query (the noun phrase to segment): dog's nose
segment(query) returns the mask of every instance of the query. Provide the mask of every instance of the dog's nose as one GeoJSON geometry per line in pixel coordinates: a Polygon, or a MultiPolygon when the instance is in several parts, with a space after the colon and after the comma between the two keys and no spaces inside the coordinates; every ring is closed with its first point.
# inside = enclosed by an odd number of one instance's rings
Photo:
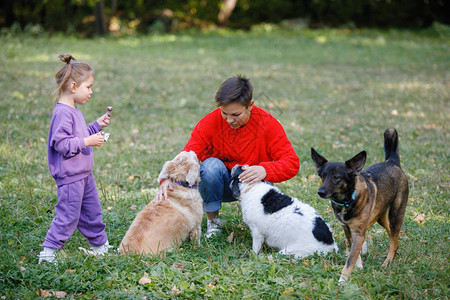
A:
{"type": "Polygon", "coordinates": [[[322,198],[326,198],[326,193],[324,188],[320,188],[318,191],[318,195],[322,198]]]}

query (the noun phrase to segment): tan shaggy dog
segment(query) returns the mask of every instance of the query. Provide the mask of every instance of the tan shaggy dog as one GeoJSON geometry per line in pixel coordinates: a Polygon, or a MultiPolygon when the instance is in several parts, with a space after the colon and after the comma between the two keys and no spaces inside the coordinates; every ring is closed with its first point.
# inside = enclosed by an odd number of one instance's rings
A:
{"type": "Polygon", "coordinates": [[[165,163],[157,181],[163,178],[172,180],[175,183],[172,191],[168,190],[167,200],[156,201],[155,199],[151,202],[141,211],[137,215],[123,239],[119,247],[119,252],[123,254],[133,253],[144,254],[163,255],[164,251],[178,248],[189,236],[191,240],[199,244],[201,235],[202,207],[202,199],[196,185],[200,179],[199,174],[200,165],[196,155],[193,151],[187,152],[183,151],[176,156],[173,160],[165,163]]]}

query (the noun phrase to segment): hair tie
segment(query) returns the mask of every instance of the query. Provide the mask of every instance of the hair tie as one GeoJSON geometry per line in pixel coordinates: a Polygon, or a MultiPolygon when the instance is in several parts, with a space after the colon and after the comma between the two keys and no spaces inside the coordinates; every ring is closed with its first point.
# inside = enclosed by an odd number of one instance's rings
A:
{"type": "Polygon", "coordinates": [[[69,64],[72,60],[75,61],[76,61],[76,59],[72,57],[73,58],[69,59],[70,60],[66,63],[69,64]]]}

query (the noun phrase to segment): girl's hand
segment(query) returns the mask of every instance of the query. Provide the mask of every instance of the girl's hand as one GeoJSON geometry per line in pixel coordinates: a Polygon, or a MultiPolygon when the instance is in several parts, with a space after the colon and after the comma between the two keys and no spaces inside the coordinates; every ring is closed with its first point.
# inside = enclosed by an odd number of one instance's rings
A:
{"type": "Polygon", "coordinates": [[[104,136],[102,135],[94,134],[88,137],[84,138],[85,146],[96,146],[101,147],[104,142],[104,136]]]}
{"type": "Polygon", "coordinates": [[[240,181],[251,185],[261,181],[267,176],[266,170],[261,166],[255,165],[257,166],[251,166],[243,167],[244,172],[239,176],[240,181]]]}
{"type": "Polygon", "coordinates": [[[103,128],[108,126],[110,121],[110,114],[106,113],[104,115],[97,119],[98,124],[103,128]]]}
{"type": "Polygon", "coordinates": [[[173,189],[173,184],[171,180],[166,179],[164,180],[163,180],[156,196],[156,201],[167,200],[168,192],[168,190],[172,191],[173,189]]]}

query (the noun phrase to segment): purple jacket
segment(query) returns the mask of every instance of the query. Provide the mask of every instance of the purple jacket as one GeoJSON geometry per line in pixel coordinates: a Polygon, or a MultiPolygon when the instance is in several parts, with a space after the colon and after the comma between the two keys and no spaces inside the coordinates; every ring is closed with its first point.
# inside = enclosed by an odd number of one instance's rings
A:
{"type": "Polygon", "coordinates": [[[95,121],[87,127],[82,113],[78,108],[74,108],[64,104],[58,103],[54,109],[49,131],[48,144],[48,160],[50,172],[58,185],[68,184],[82,179],[86,177],[91,173],[94,163],[92,146],[85,147],[84,138],[96,133],[102,130],[101,126],[95,121]]]}

